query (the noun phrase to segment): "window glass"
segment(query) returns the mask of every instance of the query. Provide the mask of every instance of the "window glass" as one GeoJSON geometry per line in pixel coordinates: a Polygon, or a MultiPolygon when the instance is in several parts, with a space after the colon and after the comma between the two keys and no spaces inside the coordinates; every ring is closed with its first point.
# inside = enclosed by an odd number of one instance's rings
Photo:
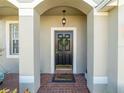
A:
{"type": "Polygon", "coordinates": [[[9,38],[10,36],[10,44],[9,42],[10,46],[9,45],[10,49],[9,47],[10,50],[10,55],[18,55],[19,51],[19,38],[18,34],[19,34],[18,28],[18,24],[16,23],[11,23],[10,25],[9,23],[10,34],[9,38]]]}

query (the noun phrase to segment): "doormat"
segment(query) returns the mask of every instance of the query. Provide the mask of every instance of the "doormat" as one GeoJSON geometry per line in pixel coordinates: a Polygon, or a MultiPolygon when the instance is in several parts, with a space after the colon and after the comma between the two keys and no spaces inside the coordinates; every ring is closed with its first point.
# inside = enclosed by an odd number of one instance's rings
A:
{"type": "Polygon", "coordinates": [[[64,82],[62,83],[67,82],[75,82],[75,79],[73,74],[61,74],[57,73],[59,74],[54,74],[53,78],[53,82],[64,82]]]}

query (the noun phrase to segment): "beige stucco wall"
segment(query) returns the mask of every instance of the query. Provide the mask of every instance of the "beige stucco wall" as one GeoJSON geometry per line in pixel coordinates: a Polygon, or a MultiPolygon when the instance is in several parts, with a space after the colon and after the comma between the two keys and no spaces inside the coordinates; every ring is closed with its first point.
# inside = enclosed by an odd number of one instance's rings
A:
{"type": "Polygon", "coordinates": [[[107,93],[107,85],[108,84],[104,83],[105,82],[104,79],[107,79],[108,75],[107,77],[107,70],[108,54],[108,15],[106,14],[100,15],[96,13],[94,16],[94,77],[93,75],[94,79],[94,92],[92,93],[107,93]],[[96,83],[98,82],[100,81],[99,80],[104,82],[102,83],[96,83]]]}
{"type": "Polygon", "coordinates": [[[22,75],[33,75],[34,73],[34,45],[33,47],[34,41],[34,32],[33,34],[34,30],[32,29],[33,27],[33,20],[32,16],[22,16],[20,17],[19,26],[20,26],[19,31],[20,29],[19,36],[20,41],[19,43],[20,51],[19,49],[20,54],[19,65],[20,69],[19,67],[19,73],[22,75]],[[31,25],[26,25],[26,24],[30,24],[31,25]],[[31,37],[28,37],[29,36],[31,37]],[[24,70],[25,69],[27,70],[24,70]]]}
{"type": "Polygon", "coordinates": [[[118,93],[124,93],[124,17],[123,19],[124,15],[124,1],[123,0],[119,0],[118,15],[118,93]]]}
{"type": "Polygon", "coordinates": [[[0,56],[0,64],[1,64],[5,67],[8,72],[13,73],[18,73],[19,71],[19,64],[18,61],[20,61],[16,58],[12,59],[14,58],[7,58],[6,55],[6,37],[5,39],[6,34],[5,36],[6,30],[6,21],[11,21],[18,20],[18,17],[16,16],[6,16],[2,17],[1,15],[0,20],[0,48],[4,48],[5,51],[2,53],[2,56],[0,56]]]}
{"type": "MultiPolygon", "coordinates": [[[[51,32],[51,27],[60,27],[61,25],[61,16],[42,16],[41,19],[41,26],[40,43],[40,50],[41,48],[40,54],[40,58],[41,58],[40,62],[41,62],[40,64],[41,72],[46,73],[50,73],[51,71],[50,65],[51,59],[51,55],[50,51],[51,47],[50,48],[51,37],[50,30],[51,32]],[[55,18],[56,20],[56,21],[54,20],[55,18]],[[46,43],[43,42],[45,41],[46,43]]],[[[87,53],[86,49],[87,51],[87,47],[86,36],[87,38],[86,32],[87,34],[86,27],[86,16],[70,16],[66,17],[68,18],[67,26],[70,27],[76,27],[77,29],[77,37],[78,39],[77,43],[78,41],[77,50],[77,72],[80,73],[85,72],[86,70],[86,64],[87,60],[86,59],[87,53]]],[[[4,55],[0,58],[1,62],[10,73],[18,73],[19,67],[19,63],[18,61],[20,60],[13,58],[15,59],[9,58],[9,60],[6,56],[6,52],[4,52],[4,55]]],[[[5,17],[3,18],[2,18],[0,22],[1,22],[0,26],[1,28],[1,41],[0,39],[1,43],[1,48],[6,48],[6,44],[5,40],[6,38],[4,37],[5,33],[5,21],[10,20],[18,20],[18,18],[16,17],[5,17]]]]}
{"type": "Polygon", "coordinates": [[[88,72],[86,76],[87,78],[88,83],[88,87],[91,93],[107,93],[107,84],[104,84],[104,79],[105,77],[107,80],[107,66],[108,54],[107,56],[108,52],[108,14],[104,15],[97,13],[94,14],[93,10],[91,11],[90,11],[87,17],[87,30],[88,28],[87,33],[87,66],[88,72]],[[103,83],[99,83],[99,82],[103,82],[103,83]]]}
{"type": "Polygon", "coordinates": [[[94,18],[94,75],[98,77],[101,76],[105,76],[106,78],[107,74],[107,61],[108,55],[107,57],[108,51],[108,15],[95,15],[94,18]]]}
{"type": "MultiPolygon", "coordinates": [[[[40,48],[41,46],[40,55],[41,58],[40,62],[41,66],[40,69],[41,67],[41,72],[44,73],[50,73],[51,71],[51,27],[60,27],[62,26],[61,21],[62,17],[60,16],[41,16],[41,31],[40,36],[41,34],[40,39],[40,48]]],[[[67,22],[66,26],[69,27],[76,27],[77,29],[77,57],[76,55],[77,59],[76,61],[77,65],[77,73],[81,73],[86,71],[87,54],[87,39],[86,41],[87,37],[87,25],[86,21],[87,21],[85,14],[84,16],[67,16],[67,22]]]]}
{"type": "Polygon", "coordinates": [[[34,73],[34,77],[35,75],[34,79],[35,83],[34,84],[35,86],[34,87],[36,92],[39,88],[40,86],[40,42],[39,44],[40,40],[39,37],[40,39],[40,16],[35,10],[34,13],[34,21],[35,19],[34,24],[34,71],[37,73],[34,73]]]}
{"type": "Polygon", "coordinates": [[[94,69],[93,71],[94,67],[93,69],[94,64],[93,66],[94,62],[93,53],[95,52],[93,50],[94,46],[93,48],[94,44],[93,45],[94,40],[93,38],[94,38],[93,30],[94,32],[94,25],[93,27],[94,23],[94,12],[92,9],[92,12],[91,10],[87,16],[87,82],[88,80],[87,84],[90,92],[92,93],[93,89],[93,77],[94,69]]]}
{"type": "Polygon", "coordinates": [[[117,93],[117,59],[118,55],[117,51],[119,50],[117,50],[118,44],[118,40],[117,42],[118,38],[118,17],[117,13],[118,11],[117,7],[115,8],[114,9],[110,11],[109,16],[109,21],[108,19],[109,23],[108,40],[109,38],[108,45],[108,92],[111,93],[117,93]]]}

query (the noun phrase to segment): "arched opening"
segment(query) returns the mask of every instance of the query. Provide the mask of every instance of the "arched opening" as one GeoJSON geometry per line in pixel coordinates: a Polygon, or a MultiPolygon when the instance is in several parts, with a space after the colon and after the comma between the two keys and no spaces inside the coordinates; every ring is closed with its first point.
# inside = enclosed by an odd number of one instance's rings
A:
{"type": "Polygon", "coordinates": [[[9,2],[10,1],[5,0],[1,0],[0,3],[0,9],[1,13],[0,11],[0,16],[18,16],[18,8],[14,5],[9,2]]]}
{"type": "MultiPolygon", "coordinates": [[[[72,72],[77,74],[78,73],[84,73],[90,72],[88,78],[89,76],[89,80],[88,82],[90,83],[89,86],[91,89],[89,90],[92,90],[93,76],[93,66],[89,63],[87,61],[87,52],[92,52],[92,49],[91,51],[87,51],[87,42],[87,31],[91,31],[93,30],[93,8],[88,4],[84,1],[80,0],[72,0],[71,2],[68,0],[58,1],[60,0],[49,1],[51,0],[45,0],[43,1],[35,7],[35,10],[38,11],[41,16],[40,17],[40,55],[41,55],[40,59],[40,63],[41,67],[40,66],[41,73],[56,73],[56,51],[57,50],[56,47],[55,42],[58,42],[55,36],[58,29],[63,32],[67,29],[72,27],[76,28],[76,38],[75,40],[73,36],[73,43],[76,42],[76,47],[73,48],[73,51],[76,51],[72,56],[76,58],[72,58],[74,63],[74,59],[75,60],[75,64],[73,64],[72,68],[72,72]],[[65,26],[63,27],[62,23],[61,25],[61,20],[63,17],[62,10],[66,10],[66,16],[67,22],[65,26]],[[90,66],[88,68],[87,64],[90,66]],[[50,61],[53,60],[54,62],[50,61]],[[55,48],[54,49],[54,50],[51,49],[55,48]],[[45,40],[45,44],[44,42],[45,40]],[[53,54],[52,52],[53,50],[53,54]],[[88,24],[90,25],[87,25],[88,24]]],[[[88,59],[89,62],[92,61],[94,60],[92,59],[88,59]]],[[[92,37],[88,39],[91,39],[92,41],[92,37]]],[[[88,33],[89,34],[88,37],[91,35],[88,33]]],[[[92,58],[92,55],[88,55],[91,56],[92,58]]],[[[90,33],[94,34],[92,32],[90,33]]],[[[88,46],[90,46],[89,43],[88,46]]],[[[57,32],[60,33],[62,32],[57,32]]],[[[74,36],[74,31],[73,34],[74,36]]],[[[61,60],[63,60],[62,58],[61,60]]]]}
{"type": "MultiPolygon", "coordinates": [[[[59,65],[71,65],[71,69],[73,69],[72,73],[86,73],[87,52],[86,49],[87,51],[87,19],[86,15],[79,10],[75,8],[66,6],[59,6],[50,9],[44,12],[41,16],[41,34],[40,38],[41,52],[41,73],[55,73],[56,67],[57,67],[58,69],[59,65]],[[76,32],[74,35],[74,31],[72,36],[73,40],[70,42],[72,43],[70,47],[70,48],[73,47],[70,52],[72,52],[72,54],[66,56],[63,53],[62,55],[62,59],[61,56],[57,57],[51,52],[61,52],[60,54],[59,54],[60,56],[62,52],[61,51],[62,50],[58,51],[58,48],[61,48],[61,46],[57,48],[57,47],[55,44],[54,46],[55,42],[59,42],[60,41],[55,41],[54,37],[53,39],[51,38],[56,36],[54,35],[53,37],[52,34],[51,28],[59,28],[63,31],[65,31],[61,29],[64,28],[70,28],[68,27],[72,27],[76,28],[76,32]],[[65,26],[63,27],[62,22],[63,15],[62,12],[63,10],[67,10],[66,11],[65,17],[67,21],[66,22],[65,26]],[[43,44],[44,40],[47,43],[43,44]],[[52,61],[56,60],[58,63],[52,61]],[[68,62],[70,59],[71,63],[68,62]],[[74,47],[74,43],[76,44],[74,47]],[[71,56],[72,56],[74,57],[70,58],[71,56]],[[56,57],[53,59],[52,57],[56,57]],[[76,38],[75,36],[74,38],[75,35],[76,33],[76,38]],[[68,56],[70,56],[68,59],[68,56]],[[58,66],[56,65],[57,63],[58,65],[58,66]],[[76,60],[75,62],[73,61],[76,60]],[[53,40],[54,38],[54,42],[53,40]],[[53,42],[54,44],[52,44],[53,42]],[[54,51],[53,49],[54,47],[54,51]],[[74,52],[75,51],[77,52],[74,52]],[[64,57],[65,56],[65,59],[64,57]],[[64,61],[61,61],[62,60],[64,61]],[[48,67],[50,68],[47,68],[48,67]],[[46,68],[48,69],[45,69],[46,68]]],[[[68,54],[66,50],[65,52],[68,54]]],[[[63,66],[59,66],[61,67],[63,66]]]]}

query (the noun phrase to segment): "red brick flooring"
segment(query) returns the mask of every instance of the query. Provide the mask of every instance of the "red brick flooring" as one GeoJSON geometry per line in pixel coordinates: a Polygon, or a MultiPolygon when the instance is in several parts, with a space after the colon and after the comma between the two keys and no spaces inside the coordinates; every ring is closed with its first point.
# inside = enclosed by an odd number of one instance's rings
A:
{"type": "MultiPolygon", "coordinates": [[[[76,75],[74,75],[76,82],[72,83],[62,83],[64,82],[60,83],[52,82],[53,75],[49,74],[42,74],[41,77],[41,86],[38,92],[39,93],[89,93],[88,90],[86,82],[84,75],[80,74],[76,75]]],[[[3,84],[1,86],[0,84],[0,89],[7,88],[11,89],[12,90],[19,87],[19,79],[18,74],[8,74],[7,76],[6,74],[6,79],[5,79],[3,84]]]]}
{"type": "Polygon", "coordinates": [[[52,82],[53,75],[48,74],[45,74],[41,75],[41,86],[38,92],[39,93],[89,93],[88,90],[86,80],[84,76],[85,75],[80,74],[76,75],[74,75],[76,82],[72,83],[63,83],[65,82],[59,83],[61,82],[57,83],[59,82],[52,82]]]}
{"type": "Polygon", "coordinates": [[[16,89],[17,88],[18,90],[19,86],[19,75],[17,74],[7,74],[6,76],[5,74],[5,79],[3,83],[3,84],[0,85],[0,89],[5,89],[6,88],[12,90],[16,89]]]}

